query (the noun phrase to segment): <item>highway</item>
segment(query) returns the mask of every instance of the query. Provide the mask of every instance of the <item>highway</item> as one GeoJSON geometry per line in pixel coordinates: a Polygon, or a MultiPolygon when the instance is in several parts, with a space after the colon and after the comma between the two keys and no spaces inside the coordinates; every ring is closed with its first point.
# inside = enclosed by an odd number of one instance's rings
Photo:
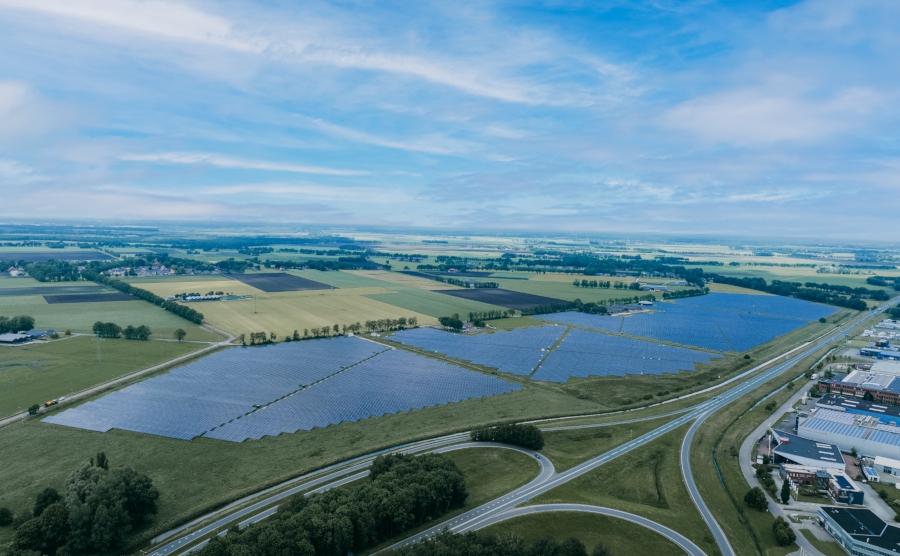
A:
{"type": "MultiPolygon", "coordinates": [[[[672,420],[643,435],[561,473],[555,473],[549,461],[543,462],[540,454],[535,454],[541,464],[541,474],[529,483],[499,498],[445,521],[392,546],[397,547],[434,535],[446,528],[454,532],[474,531],[497,521],[500,516],[535,497],[587,473],[688,423],[694,422],[687,435],[692,439],[695,432],[710,415],[789,369],[802,359],[893,304],[893,302],[876,311],[866,313],[850,323],[834,329],[814,342],[808,342],[738,375],[722,384],[729,384],[750,377],[715,397],[688,408],[663,414],[594,425],[578,425],[542,428],[542,430],[563,430],[620,424],[672,416],[672,420]],[[754,376],[749,376],[780,359],[785,360],[754,376]]],[[[309,475],[288,482],[297,485],[258,501],[234,512],[230,512],[225,508],[156,538],[167,538],[220,514],[214,522],[154,550],[150,556],[167,556],[218,530],[224,530],[233,523],[249,523],[260,510],[267,510],[281,499],[319,484],[324,484],[320,491],[337,486],[333,481],[344,481],[352,475],[365,476],[365,470],[377,453],[332,466],[309,475]]],[[[718,546],[724,556],[734,555],[734,551],[721,528],[701,498],[690,469],[690,442],[687,436],[681,451],[682,471],[691,497],[711,531],[718,546]]],[[[450,445],[459,443],[468,435],[460,433],[379,452],[400,451],[407,453],[454,449],[450,445]]],[[[286,487],[286,483],[267,490],[271,491],[286,487]]]]}

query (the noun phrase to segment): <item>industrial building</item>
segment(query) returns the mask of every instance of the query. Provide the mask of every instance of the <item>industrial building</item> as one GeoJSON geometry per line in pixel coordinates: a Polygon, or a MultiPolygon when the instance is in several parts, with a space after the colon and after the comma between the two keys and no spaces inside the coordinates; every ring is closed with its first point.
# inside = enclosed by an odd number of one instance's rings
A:
{"type": "Polygon", "coordinates": [[[868,371],[860,370],[851,371],[843,380],[825,379],[820,379],[817,386],[818,391],[822,394],[833,393],[851,397],[869,400],[888,405],[897,405],[900,400],[900,376],[890,373],[876,371],[873,364],[873,369],[868,371]]]}
{"type": "Polygon", "coordinates": [[[884,423],[880,417],[818,407],[798,424],[798,435],[809,441],[834,443],[846,452],[855,451],[859,454],[871,457],[880,456],[890,458],[900,457],[900,427],[884,423]]]}
{"type": "Polygon", "coordinates": [[[0,344],[7,344],[11,345],[24,343],[29,341],[33,338],[27,334],[11,333],[7,333],[3,334],[0,334],[0,344]]]}
{"type": "Polygon", "coordinates": [[[779,468],[781,479],[788,480],[796,484],[813,485],[817,484],[817,476],[818,468],[794,464],[782,463],[779,468]]]}
{"type": "Polygon", "coordinates": [[[848,554],[866,556],[896,556],[900,547],[900,528],[888,524],[868,509],[827,506],[821,506],[818,511],[818,521],[828,533],[832,535],[848,554]]]}
{"type": "Polygon", "coordinates": [[[882,456],[875,456],[873,467],[875,471],[881,475],[900,478],[900,460],[895,459],[882,456]]]}
{"type": "Polygon", "coordinates": [[[857,415],[875,417],[884,424],[897,425],[900,421],[900,406],[888,405],[877,403],[873,401],[862,400],[855,398],[849,398],[835,394],[829,394],[816,401],[816,408],[844,412],[857,415]]]}
{"type": "Polygon", "coordinates": [[[777,445],[773,449],[773,463],[778,464],[787,463],[820,469],[833,468],[839,465],[843,465],[843,458],[838,447],[826,442],[818,442],[777,430],[773,431],[777,445]]]}

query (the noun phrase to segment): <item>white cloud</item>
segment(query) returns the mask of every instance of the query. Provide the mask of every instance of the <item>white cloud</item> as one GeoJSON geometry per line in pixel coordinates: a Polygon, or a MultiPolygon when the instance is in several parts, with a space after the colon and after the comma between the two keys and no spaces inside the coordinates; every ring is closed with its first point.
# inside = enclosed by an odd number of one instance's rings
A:
{"type": "Polygon", "coordinates": [[[319,119],[302,117],[307,122],[317,129],[334,136],[362,143],[400,150],[436,154],[455,154],[469,151],[476,146],[469,143],[452,139],[436,134],[404,141],[395,140],[355,130],[319,119]]]}
{"type": "Polygon", "coordinates": [[[741,89],[699,97],[676,106],[662,116],[661,123],[666,127],[692,132],[707,139],[739,145],[773,143],[784,141],[822,140],[837,133],[857,128],[880,100],[879,95],[873,91],[861,88],[850,88],[824,99],[790,88],[792,84],[779,80],[768,87],[741,89]]]}
{"type": "Polygon", "coordinates": [[[126,154],[119,157],[121,160],[128,161],[151,162],[192,165],[207,165],[224,168],[242,169],[314,174],[338,176],[352,176],[367,175],[371,172],[363,171],[270,162],[229,157],[217,154],[203,153],[167,152],[151,154],[126,154]]]}
{"type": "Polygon", "coordinates": [[[47,177],[36,174],[34,169],[15,160],[0,159],[0,183],[11,184],[22,184],[43,181],[48,181],[47,177]]]}
{"type": "Polygon", "coordinates": [[[159,0],[0,0],[0,6],[14,9],[34,11],[49,15],[79,20],[162,38],[210,44],[243,51],[260,52],[266,44],[257,40],[242,39],[235,36],[232,23],[226,18],[206,13],[182,3],[159,0]]]}

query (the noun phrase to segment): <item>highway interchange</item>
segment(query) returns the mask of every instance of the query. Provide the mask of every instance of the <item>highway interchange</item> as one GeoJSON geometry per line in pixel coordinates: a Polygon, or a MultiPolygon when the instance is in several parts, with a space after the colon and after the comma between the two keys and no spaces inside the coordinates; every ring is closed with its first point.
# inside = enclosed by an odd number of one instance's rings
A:
{"type": "Polygon", "coordinates": [[[896,301],[873,311],[867,312],[851,322],[833,329],[812,342],[808,342],[736,376],[722,384],[739,383],[712,398],[690,407],[652,416],[597,424],[543,427],[542,430],[564,430],[613,425],[667,417],[674,418],[657,428],[558,474],[548,459],[539,453],[509,446],[467,442],[468,433],[454,434],[397,447],[331,466],[327,468],[292,480],[237,502],[154,539],[154,543],[166,542],[151,551],[149,556],[166,556],[194,551],[205,545],[212,534],[225,534],[228,527],[238,524],[242,527],[261,520],[277,511],[277,502],[302,491],[310,495],[368,476],[367,468],[378,454],[389,452],[417,453],[449,451],[474,447],[494,447],[519,451],[534,456],[542,471],[529,483],[480,506],[453,517],[395,544],[393,548],[424,539],[446,529],[458,533],[473,531],[516,516],[545,511],[587,511],[627,519],[661,534],[694,556],[705,554],[696,545],[675,531],[644,518],[607,508],[570,504],[519,506],[535,497],[585,474],[686,424],[693,422],[682,443],[680,458],[684,481],[692,500],[707,524],[722,556],[733,556],[735,552],[720,526],[700,496],[689,464],[692,440],[699,427],[714,413],[793,367],[814,352],[842,337],[850,330],[893,305],[896,301]],[[767,370],[754,374],[770,365],[767,370]]]}

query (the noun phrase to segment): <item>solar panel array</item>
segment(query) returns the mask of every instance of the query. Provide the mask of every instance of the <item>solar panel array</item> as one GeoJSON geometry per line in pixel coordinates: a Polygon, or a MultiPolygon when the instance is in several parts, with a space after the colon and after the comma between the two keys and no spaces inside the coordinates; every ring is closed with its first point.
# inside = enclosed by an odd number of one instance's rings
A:
{"type": "Polygon", "coordinates": [[[843,435],[855,438],[862,438],[867,434],[868,430],[862,427],[813,418],[803,422],[802,428],[812,429],[824,432],[843,435]]]}
{"type": "Polygon", "coordinates": [[[868,440],[880,443],[896,446],[900,446],[900,434],[895,434],[887,431],[875,430],[869,436],[868,440]]]}
{"type": "Polygon", "coordinates": [[[682,370],[693,371],[695,363],[709,363],[711,358],[721,358],[721,355],[695,351],[689,349],[669,346],[617,336],[572,329],[559,345],[547,358],[531,378],[537,380],[556,382],[565,382],[571,377],[585,378],[589,376],[623,376],[627,374],[648,374],[677,373],[682,370]]]}
{"type": "Polygon", "coordinates": [[[489,367],[496,368],[501,371],[528,377],[546,355],[545,350],[553,346],[565,331],[566,327],[554,326],[543,326],[480,334],[456,334],[429,328],[421,328],[402,331],[394,334],[389,338],[401,343],[489,367]]]}
{"type": "Polygon", "coordinates": [[[847,412],[831,410],[819,408],[814,415],[815,419],[845,424],[854,424],[856,419],[856,415],[847,412]]]}
{"type": "Polygon", "coordinates": [[[789,297],[769,295],[735,294],[714,292],[706,295],[680,299],[675,301],[676,304],[714,309],[729,310],[746,313],[752,313],[798,319],[810,321],[829,316],[835,312],[834,308],[824,305],[789,297]]]}
{"type": "Polygon", "coordinates": [[[347,421],[354,422],[363,419],[466,400],[491,396],[521,390],[522,386],[402,350],[392,350],[373,358],[304,390],[293,394],[265,408],[206,433],[205,437],[236,442],[327,426],[347,421]]]}
{"type": "Polygon", "coordinates": [[[343,337],[254,348],[238,348],[216,353],[172,371],[47,418],[45,422],[103,432],[114,428],[187,440],[200,436],[237,442],[333,424],[521,390],[520,385],[404,351],[392,350],[365,340],[343,337]]]}
{"type": "Polygon", "coordinates": [[[176,369],[167,374],[147,380],[77,407],[46,418],[45,422],[104,432],[114,428],[183,439],[190,439],[253,410],[255,404],[264,405],[370,357],[387,349],[379,344],[349,337],[285,343],[262,347],[234,348],[218,352],[176,369]]]}
{"type": "Polygon", "coordinates": [[[719,351],[745,351],[805,325],[808,318],[818,318],[832,313],[837,309],[786,297],[736,294],[709,294],[683,301],[704,304],[667,303],[654,305],[655,313],[644,313],[626,317],[612,317],[574,312],[541,315],[541,319],[612,332],[620,333],[719,351]]]}

